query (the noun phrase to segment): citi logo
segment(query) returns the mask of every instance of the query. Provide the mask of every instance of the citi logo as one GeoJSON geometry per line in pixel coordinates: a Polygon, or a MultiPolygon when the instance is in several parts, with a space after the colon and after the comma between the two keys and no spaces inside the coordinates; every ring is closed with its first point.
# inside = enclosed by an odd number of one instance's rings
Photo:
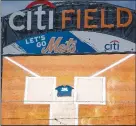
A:
{"type": "MultiPolygon", "coordinates": [[[[40,30],[45,30],[47,28],[46,24],[44,27],[42,24],[43,19],[42,18],[43,14],[45,16],[48,12],[49,17],[47,19],[48,21],[48,29],[53,29],[53,24],[54,14],[53,10],[51,10],[47,12],[42,10],[42,6],[39,6],[38,9],[39,10],[34,11],[34,12],[30,10],[27,11],[26,13],[22,11],[14,12],[14,13],[10,15],[9,20],[9,25],[13,30],[20,31],[25,29],[26,28],[28,30],[32,30],[33,16],[37,16],[37,29],[40,30]],[[15,19],[16,17],[20,17],[28,19],[27,20],[27,22],[25,23],[21,23],[21,25],[16,25],[15,23],[15,19]]],[[[34,6],[39,5],[44,5],[49,7],[53,9],[56,8],[55,5],[54,5],[50,2],[47,0],[37,0],[32,2],[28,5],[27,5],[26,9],[28,9],[32,8],[34,6]]]]}
{"type": "Polygon", "coordinates": [[[111,41],[109,44],[105,44],[104,49],[105,47],[105,52],[110,51],[119,51],[120,45],[119,46],[119,41],[115,40],[111,41]]]}

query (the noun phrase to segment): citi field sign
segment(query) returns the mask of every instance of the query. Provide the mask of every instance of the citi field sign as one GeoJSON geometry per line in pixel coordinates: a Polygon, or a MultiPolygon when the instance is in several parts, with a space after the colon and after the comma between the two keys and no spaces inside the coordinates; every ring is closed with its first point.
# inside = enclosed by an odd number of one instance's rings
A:
{"type": "MultiPolygon", "coordinates": [[[[58,16],[61,16],[60,25],[62,26],[58,26],[62,29],[66,29],[66,28],[69,23],[72,25],[72,22],[73,20],[72,14],[76,16],[77,17],[73,19],[75,20],[76,20],[76,24],[73,24],[74,25],[76,25],[76,29],[80,29],[81,27],[87,29],[94,29],[98,28],[98,25],[94,23],[95,24],[89,24],[90,21],[95,22],[95,18],[92,16],[90,15],[95,15],[99,10],[100,12],[100,24],[99,28],[115,28],[115,27],[119,28],[123,28],[127,27],[132,23],[133,17],[132,12],[127,8],[125,8],[117,7],[115,11],[116,11],[116,18],[117,19],[115,24],[107,24],[105,21],[106,18],[109,18],[105,16],[105,8],[103,7],[102,9],[98,10],[98,8],[90,9],[87,8],[83,9],[68,9],[62,10],[60,15],[58,16]],[[127,21],[123,23],[121,23],[122,16],[122,13],[126,13],[128,16],[127,21]],[[83,23],[82,25],[81,19],[83,19],[83,23]]],[[[29,10],[26,12],[19,11],[14,13],[10,15],[9,20],[9,24],[12,29],[18,31],[20,31],[24,29],[31,30],[33,22],[32,17],[35,16],[37,17],[37,29],[40,30],[49,30],[54,29],[54,19],[57,15],[58,17],[56,10],[55,12],[56,7],[54,4],[48,1],[44,0],[36,0],[28,5],[28,6],[25,8],[29,10]],[[18,26],[15,23],[15,22],[18,17],[24,18],[27,19],[27,22],[22,24],[18,26]],[[31,8],[36,5],[40,5],[39,4],[47,6],[51,9],[49,10],[43,10],[43,8],[42,6],[38,6],[37,10],[36,10],[32,12],[30,8],[31,8]],[[46,20],[48,21],[48,26],[44,25],[42,25],[45,19],[42,18],[43,16],[47,18],[46,20]],[[48,17],[45,16],[48,15],[48,17]]],[[[111,17],[114,18],[115,18],[115,17],[111,17]]]]}
{"type": "Polygon", "coordinates": [[[133,30],[131,25],[135,24],[133,19],[135,19],[134,15],[132,11],[126,8],[111,6],[111,9],[107,10],[106,6],[109,7],[108,5],[102,6],[105,4],[95,3],[79,3],[73,2],[52,3],[48,1],[39,0],[30,3],[24,11],[19,11],[9,15],[8,19],[9,25],[16,33],[21,35],[24,31],[26,35],[22,37],[12,44],[4,47],[3,52],[5,54],[41,54],[86,54],[114,52],[114,53],[119,52],[135,52],[135,42],[130,40],[130,38],[126,39],[118,36],[119,34],[123,36],[121,31],[118,35],[114,36],[110,34],[103,32],[94,32],[94,29],[109,29],[109,33],[112,29],[114,34],[118,28],[121,29],[126,28],[130,31],[134,31],[133,30]],[[110,18],[108,16],[110,12],[110,18]],[[124,12],[125,16],[123,18],[124,12]],[[128,29],[130,24],[130,29],[129,29],[128,29]],[[108,23],[107,21],[108,18],[108,23]],[[31,33],[32,30],[32,35],[31,33]]]}

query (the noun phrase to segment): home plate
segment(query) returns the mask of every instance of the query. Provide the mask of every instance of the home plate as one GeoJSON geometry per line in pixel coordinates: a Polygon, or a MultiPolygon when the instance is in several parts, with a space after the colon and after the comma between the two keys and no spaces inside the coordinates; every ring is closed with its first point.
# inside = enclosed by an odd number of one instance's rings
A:
{"type": "Polygon", "coordinates": [[[75,104],[71,102],[72,103],[68,102],[70,103],[57,103],[53,104],[49,107],[51,107],[52,114],[52,118],[55,119],[51,121],[50,125],[75,125],[75,118],[76,112],[76,108],[75,104]]]}
{"type": "MultiPolygon", "coordinates": [[[[50,107],[52,115],[50,117],[52,116],[52,119],[55,119],[53,120],[51,120],[50,125],[75,125],[75,119],[76,111],[76,107],[74,103],[74,93],[72,90],[72,96],[70,97],[57,97],[57,95],[55,95],[55,100],[56,102],[52,104],[51,105],[50,107]]],[[[54,93],[57,94],[57,93],[58,92],[54,93]]]]}

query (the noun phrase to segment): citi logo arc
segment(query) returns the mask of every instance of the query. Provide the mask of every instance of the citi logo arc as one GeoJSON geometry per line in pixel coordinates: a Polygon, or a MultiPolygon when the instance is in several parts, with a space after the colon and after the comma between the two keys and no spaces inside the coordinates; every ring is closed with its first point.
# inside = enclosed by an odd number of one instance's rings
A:
{"type": "Polygon", "coordinates": [[[105,50],[105,52],[110,51],[119,51],[120,47],[119,42],[120,41],[115,40],[111,41],[109,44],[105,44],[104,48],[105,50]]]}
{"type": "Polygon", "coordinates": [[[55,5],[54,5],[50,2],[47,0],[37,0],[33,2],[31,2],[31,3],[27,5],[26,9],[29,9],[36,5],[40,4],[41,5],[49,6],[51,8],[55,8],[55,5]]]}

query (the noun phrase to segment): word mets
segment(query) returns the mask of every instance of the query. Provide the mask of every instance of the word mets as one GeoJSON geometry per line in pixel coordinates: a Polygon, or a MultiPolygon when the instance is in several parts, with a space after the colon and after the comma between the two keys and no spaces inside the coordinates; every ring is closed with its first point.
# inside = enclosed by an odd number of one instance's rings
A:
{"type": "Polygon", "coordinates": [[[43,47],[41,51],[42,54],[50,53],[54,52],[55,53],[75,53],[76,49],[76,45],[77,41],[76,41],[72,38],[71,38],[64,44],[60,44],[63,38],[64,37],[58,37],[56,41],[55,38],[56,40],[56,37],[52,37],[49,42],[48,46],[47,47],[43,47]]]}

